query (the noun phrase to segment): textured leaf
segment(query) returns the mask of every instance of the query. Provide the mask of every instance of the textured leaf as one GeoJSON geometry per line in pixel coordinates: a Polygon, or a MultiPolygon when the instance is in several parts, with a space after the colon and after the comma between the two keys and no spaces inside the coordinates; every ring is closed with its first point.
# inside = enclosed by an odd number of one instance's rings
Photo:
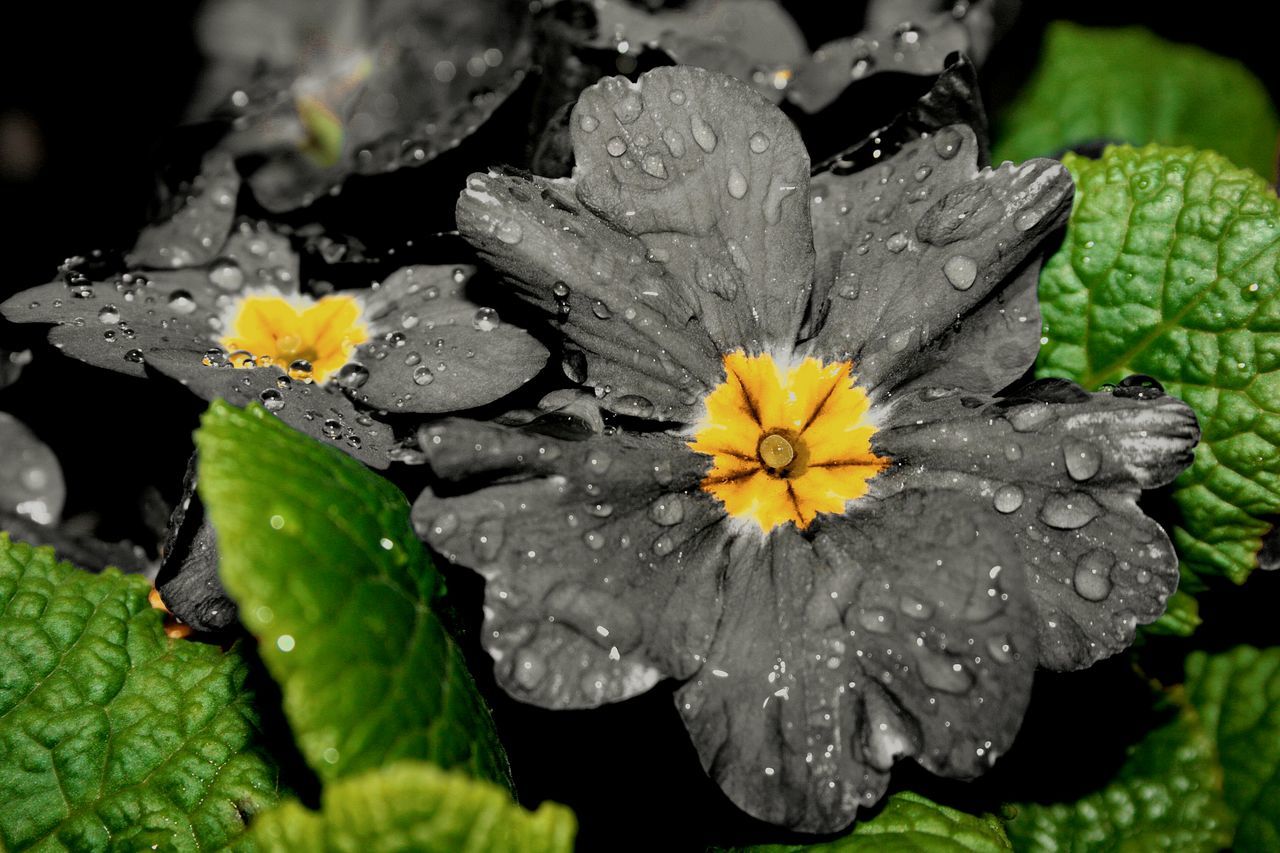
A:
{"type": "Polygon", "coordinates": [[[904,791],[889,798],[885,807],[876,817],[859,823],[849,835],[830,842],[811,845],[766,845],[744,848],[753,853],[916,853],[985,853],[1012,849],[999,820],[990,815],[976,816],[934,803],[915,793],[904,791]]]}
{"type": "Polygon", "coordinates": [[[380,770],[367,772],[325,786],[320,812],[313,812],[292,801],[258,819],[247,839],[261,853],[296,851],[361,851],[426,853],[464,851],[537,853],[572,850],[576,824],[572,813],[565,807],[546,802],[531,814],[512,801],[506,791],[496,786],[420,762],[402,761],[380,770]]]}
{"type": "Polygon", "coordinates": [[[1133,748],[1119,772],[1108,786],[1073,803],[1016,805],[1016,813],[1006,826],[1015,849],[1022,851],[1140,851],[1166,849],[1189,853],[1215,853],[1230,844],[1233,818],[1223,798],[1222,779],[1213,738],[1193,708],[1183,707],[1175,719],[1154,731],[1133,748]]]}
{"type": "Polygon", "coordinates": [[[1223,770],[1223,790],[1227,802],[1240,820],[1232,848],[1243,853],[1280,850],[1280,646],[1261,650],[1249,647],[1239,647],[1221,655],[1194,654],[1187,660],[1186,687],[1191,701],[1199,711],[1210,736],[1215,737],[1223,770]]]}
{"type": "Polygon", "coordinates": [[[220,848],[241,833],[246,820],[276,800],[276,771],[261,749],[251,694],[244,687],[249,668],[237,652],[165,637],[160,613],[148,604],[149,584],[141,577],[110,570],[94,576],[56,560],[50,549],[36,549],[0,536],[0,849],[101,851],[157,849],[191,851],[220,848]]]}
{"type": "Polygon", "coordinates": [[[1063,246],[1044,268],[1039,286],[1046,340],[1037,367],[1038,375],[1070,378],[1091,389],[1133,373],[1152,376],[1196,410],[1203,434],[1194,465],[1176,481],[1173,496],[1183,515],[1173,535],[1180,556],[1189,569],[1203,575],[1225,575],[1240,583],[1254,567],[1272,516],[1280,511],[1280,289],[1280,201],[1262,179],[1214,153],[1150,146],[1109,148],[1097,162],[1069,155],[1064,161],[1077,181],[1075,208],[1063,246]]]}
{"type": "Polygon", "coordinates": [[[412,530],[404,497],[395,487],[340,451],[303,437],[256,405],[244,410],[216,401],[207,412],[196,438],[199,455],[199,491],[218,536],[222,580],[239,607],[243,622],[260,641],[263,660],[282,688],[285,711],[304,757],[325,781],[401,759],[424,759],[504,783],[508,781],[507,764],[486,709],[459,653],[429,606],[444,586],[412,530]]]}
{"type": "Polygon", "coordinates": [[[1170,43],[1141,28],[1091,29],[1060,21],[1050,28],[1039,68],[1023,92],[998,123],[996,159],[1020,160],[1053,153],[1077,144],[1099,140],[1139,145],[1152,142],[1212,149],[1264,176],[1274,176],[1280,121],[1262,83],[1237,62],[1188,45],[1170,43]]]}

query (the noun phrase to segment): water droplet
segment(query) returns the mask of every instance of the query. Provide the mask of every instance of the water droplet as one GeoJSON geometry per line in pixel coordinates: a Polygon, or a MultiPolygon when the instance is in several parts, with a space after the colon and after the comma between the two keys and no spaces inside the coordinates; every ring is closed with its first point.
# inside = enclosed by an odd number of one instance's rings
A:
{"type": "Polygon", "coordinates": [[[953,661],[946,656],[927,649],[917,649],[916,654],[918,669],[921,679],[928,687],[950,694],[960,694],[969,690],[974,682],[974,677],[964,665],[953,661]]]}
{"type": "Polygon", "coordinates": [[[1164,389],[1160,382],[1153,377],[1146,375],[1136,374],[1123,378],[1112,391],[1113,396],[1134,399],[1156,399],[1164,395],[1164,389]]]}
{"type": "Polygon", "coordinates": [[[106,305],[100,309],[97,316],[100,322],[107,325],[112,325],[120,321],[120,313],[118,308],[113,305],[106,305]]]}
{"type": "Polygon", "coordinates": [[[605,303],[598,299],[592,300],[592,311],[598,319],[607,320],[612,317],[612,313],[605,303]]]}
{"type": "Polygon", "coordinates": [[[988,639],[986,646],[990,657],[998,663],[1005,664],[1012,662],[1015,656],[1015,652],[1007,636],[993,636],[988,639]]]}
{"type": "Polygon", "coordinates": [[[1016,461],[1022,458],[1023,454],[1021,446],[1015,442],[1010,442],[1006,447],[1004,453],[1006,459],[1010,461],[1016,461]]]}
{"type": "Polygon", "coordinates": [[[679,106],[685,104],[687,99],[685,93],[679,89],[672,89],[670,92],[668,97],[672,104],[679,106]]]}
{"type": "Polygon", "coordinates": [[[1106,599],[1112,589],[1111,571],[1114,565],[1114,560],[1111,555],[1103,551],[1094,549],[1084,554],[1077,563],[1073,580],[1075,590],[1082,597],[1091,601],[1100,601],[1106,599]]]}
{"type": "Polygon", "coordinates": [[[665,179],[668,174],[665,164],[661,157],[653,153],[645,155],[642,159],[641,164],[642,169],[648,174],[656,178],[665,179]]]}
{"type": "Polygon", "coordinates": [[[327,438],[335,439],[341,436],[342,430],[342,425],[339,421],[332,419],[326,419],[322,425],[322,432],[327,438]]]}
{"type": "Polygon", "coordinates": [[[945,160],[949,160],[955,157],[962,145],[963,139],[959,132],[950,126],[938,131],[934,138],[934,146],[938,156],[945,160]]]}
{"type": "Polygon", "coordinates": [[[649,513],[650,518],[656,523],[663,526],[673,526],[680,523],[684,517],[684,510],[683,499],[677,494],[662,496],[650,506],[649,513]]]}
{"type": "Polygon", "coordinates": [[[358,363],[350,363],[343,366],[338,372],[337,381],[343,388],[354,389],[361,387],[369,380],[370,372],[366,367],[358,363]]]}
{"type": "Polygon", "coordinates": [[[1078,481],[1083,481],[1092,478],[1098,471],[1101,465],[1102,457],[1098,449],[1092,445],[1077,439],[1067,439],[1063,445],[1063,450],[1067,471],[1072,478],[1078,481]]]}
{"type": "Polygon", "coordinates": [[[994,505],[997,511],[1006,514],[1014,512],[1022,506],[1024,499],[1024,492],[1018,485],[1008,484],[997,489],[994,495],[994,505]]]}
{"type": "Polygon", "coordinates": [[[627,152],[627,145],[621,138],[616,136],[610,138],[607,142],[605,147],[608,154],[615,158],[620,157],[627,152]]]}
{"type": "Polygon", "coordinates": [[[910,595],[903,595],[899,602],[901,612],[910,617],[917,619],[928,619],[933,615],[934,609],[931,605],[916,598],[910,595]]]}
{"type": "Polygon", "coordinates": [[[584,533],[583,540],[589,549],[594,550],[599,550],[603,549],[606,543],[606,536],[595,530],[584,533]]]}
{"type": "Polygon", "coordinates": [[[976,279],[977,269],[976,263],[972,258],[962,255],[954,255],[943,264],[943,272],[949,283],[958,290],[966,290],[973,286],[976,279]]]}
{"type": "Polygon", "coordinates": [[[619,100],[614,106],[614,112],[621,124],[633,124],[643,112],[643,105],[639,96],[632,91],[619,100]]]}
{"type": "Polygon", "coordinates": [[[291,379],[298,381],[309,381],[313,373],[313,367],[311,363],[304,359],[297,359],[290,363],[287,372],[291,379]]]}
{"type": "Polygon", "coordinates": [[[512,677],[519,685],[527,690],[532,690],[538,686],[545,677],[547,669],[543,659],[527,649],[521,648],[514,654],[512,666],[512,677]]]}
{"type": "Polygon", "coordinates": [[[129,349],[124,355],[124,360],[131,363],[140,364],[144,363],[144,355],[140,349],[129,349]]]}
{"type": "Polygon", "coordinates": [[[478,331],[485,332],[489,332],[498,328],[501,321],[498,313],[495,309],[487,307],[482,307],[474,313],[472,323],[473,327],[478,331]]]}
{"type": "Polygon", "coordinates": [[[597,475],[602,475],[607,472],[612,462],[612,458],[606,453],[602,451],[594,451],[588,455],[586,466],[589,473],[597,475]]]}
{"type": "Polygon", "coordinates": [[[425,365],[421,365],[414,370],[412,376],[414,383],[419,386],[423,386],[431,384],[435,378],[434,374],[429,367],[425,365]]]}
{"type": "Polygon", "coordinates": [[[654,464],[653,469],[654,480],[661,485],[667,485],[672,481],[674,476],[670,463],[664,460],[654,464]]]}
{"type": "Polygon", "coordinates": [[[1077,529],[1087,524],[1100,514],[1101,508],[1091,496],[1081,492],[1055,493],[1047,498],[1039,513],[1040,520],[1049,526],[1059,529],[1077,529]]]}
{"type": "Polygon", "coordinates": [[[674,541],[671,536],[664,533],[652,542],[652,549],[654,554],[660,557],[668,556],[674,550],[675,546],[674,541]]]}
{"type": "Polygon", "coordinates": [[[894,627],[894,619],[893,614],[886,610],[874,608],[858,612],[857,618],[863,628],[874,633],[890,633],[894,627]]]}
{"type": "Polygon", "coordinates": [[[1015,218],[1014,225],[1017,230],[1022,231],[1027,231],[1036,225],[1041,219],[1041,214],[1033,211],[1024,211],[1015,218]]]}
{"type": "Polygon", "coordinates": [[[901,232],[896,232],[887,238],[885,245],[889,252],[898,253],[904,250],[908,245],[909,241],[906,235],[901,232]]]}
{"type": "Polygon", "coordinates": [[[746,177],[736,166],[732,166],[729,172],[727,184],[728,193],[735,199],[741,199],[746,195],[748,188],[746,177]]]}
{"type": "Polygon", "coordinates": [[[217,287],[226,291],[236,291],[244,284],[244,272],[234,259],[225,258],[215,261],[211,266],[208,273],[208,280],[217,287]]]}
{"type": "Polygon", "coordinates": [[[504,538],[504,532],[501,519],[489,519],[479,523],[476,528],[474,545],[478,556],[485,562],[493,562],[500,553],[504,538]]]}
{"type": "Polygon", "coordinates": [[[918,167],[913,173],[914,179],[918,182],[922,182],[930,176],[932,172],[932,167],[926,164],[918,167]]]}
{"type": "Polygon", "coordinates": [[[279,390],[269,388],[262,391],[259,396],[263,406],[269,411],[276,412],[284,408],[285,404],[282,394],[279,390]]]}
{"type": "Polygon", "coordinates": [[[685,145],[683,137],[673,128],[668,127],[662,130],[661,137],[664,143],[672,155],[677,158],[682,157],[685,152],[685,145]]]}
{"type": "Polygon", "coordinates": [[[197,309],[197,304],[192,296],[188,291],[182,290],[176,290],[169,297],[168,302],[169,308],[177,314],[186,315],[193,313],[197,309]]]}
{"type": "Polygon", "coordinates": [[[523,236],[522,228],[519,223],[513,220],[503,220],[497,224],[495,233],[498,239],[502,242],[511,245],[519,243],[523,236]]]}
{"type": "Polygon", "coordinates": [[[692,135],[698,146],[706,153],[711,153],[715,150],[718,140],[713,128],[700,115],[694,114],[690,118],[692,135]]]}
{"type": "Polygon", "coordinates": [[[1004,415],[1014,430],[1020,432],[1028,432],[1036,430],[1055,419],[1056,414],[1048,403],[1038,402],[1024,405],[1011,409],[1004,415]]]}
{"type": "Polygon", "coordinates": [[[769,138],[762,133],[757,131],[750,136],[749,141],[749,146],[751,151],[758,154],[763,153],[768,150],[771,143],[769,138]]]}
{"type": "Polygon", "coordinates": [[[598,119],[594,116],[584,113],[579,120],[579,126],[584,132],[591,133],[595,131],[599,125],[598,119]]]}

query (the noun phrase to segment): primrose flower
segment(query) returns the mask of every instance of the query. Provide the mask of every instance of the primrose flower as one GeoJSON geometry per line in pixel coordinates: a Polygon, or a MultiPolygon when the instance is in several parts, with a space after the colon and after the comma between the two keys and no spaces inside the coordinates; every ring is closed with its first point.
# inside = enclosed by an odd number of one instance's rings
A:
{"type": "Polygon", "coordinates": [[[406,266],[369,288],[314,294],[301,290],[299,260],[286,237],[262,225],[232,224],[238,179],[227,154],[210,155],[186,205],[170,219],[143,232],[123,274],[91,276],[86,265],[66,265],[61,280],[23,291],[0,306],[0,312],[15,322],[53,323],[49,341],[67,354],[89,363],[139,377],[152,369],[180,381],[204,399],[225,398],[239,404],[257,400],[290,425],[324,441],[335,443],[372,466],[385,467],[394,444],[390,429],[356,406],[399,412],[430,413],[459,410],[487,404],[523,385],[546,361],[546,349],[524,331],[502,321],[495,310],[472,301],[466,291],[473,268],[460,266],[406,266]]]}
{"type": "Polygon", "coordinates": [[[1022,719],[1036,665],[1072,670],[1117,652],[1162,611],[1179,575],[1169,539],[1135,503],[1142,489],[1166,483],[1188,464],[1199,432],[1189,407],[1142,385],[1094,395],[1066,382],[1033,383],[1012,396],[994,396],[1033,363],[1040,335],[1035,286],[1041,245],[1066,219],[1073,187],[1064,167],[1047,159],[980,170],[976,138],[966,126],[949,126],[878,154],[871,169],[809,172],[809,159],[792,123],[745,84],[701,69],[654,69],[634,83],[611,77],[585,91],[573,112],[576,174],[560,181],[492,173],[472,176],[458,204],[459,228],[527,301],[557,318],[568,374],[594,388],[602,406],[620,416],[613,429],[576,441],[489,423],[452,418],[423,428],[419,438],[436,480],[413,507],[418,531],[436,550],[487,578],[484,641],[505,691],[549,708],[582,708],[635,696],[665,677],[680,680],[675,702],[706,769],[735,803],[757,817],[803,831],[837,831],[882,796],[894,761],[909,757],[940,776],[973,777],[1008,749],[1022,719]]]}
{"type": "Polygon", "coordinates": [[[523,79],[529,51],[525,25],[529,9],[525,0],[234,0],[209,0],[197,21],[199,45],[210,61],[193,113],[200,119],[222,107],[237,116],[223,146],[237,155],[254,154],[266,159],[248,178],[256,199],[270,211],[288,210],[309,204],[354,173],[371,174],[422,164],[456,145],[483,123],[523,79]]]}

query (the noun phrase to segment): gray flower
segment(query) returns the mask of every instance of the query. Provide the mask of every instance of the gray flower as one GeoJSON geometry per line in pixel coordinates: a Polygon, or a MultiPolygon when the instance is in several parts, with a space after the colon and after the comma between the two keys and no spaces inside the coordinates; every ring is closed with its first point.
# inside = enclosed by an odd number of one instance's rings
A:
{"type": "Polygon", "coordinates": [[[456,411],[486,404],[518,388],[541,369],[547,350],[524,331],[502,321],[494,309],[476,303],[465,292],[474,269],[463,266],[408,266],[367,288],[312,295],[300,289],[299,259],[285,236],[262,224],[233,223],[238,178],[226,153],[209,155],[185,205],[170,219],[144,230],[128,259],[128,270],[118,275],[91,277],[80,264],[65,265],[61,279],[17,294],[0,306],[0,312],[15,322],[53,323],[49,341],[69,355],[94,365],[141,377],[151,369],[175,378],[206,399],[225,398],[240,404],[256,399],[292,426],[322,440],[335,442],[370,465],[386,467],[393,440],[390,429],[358,407],[416,413],[456,411]]]}
{"type": "Polygon", "coordinates": [[[622,417],[613,430],[574,441],[492,423],[450,419],[424,428],[419,440],[438,481],[414,505],[417,529],[440,553],[487,578],[484,634],[501,685],[517,698],[550,708],[588,707],[637,695],[662,678],[678,679],[677,705],[706,769],[739,806],[757,817],[804,831],[837,831],[883,795],[892,763],[907,756],[939,775],[972,778],[1009,747],[1022,719],[1035,667],[1080,668],[1128,646],[1138,625],[1157,618],[1178,580],[1168,537],[1135,504],[1141,490],[1166,483],[1188,464],[1199,433],[1189,407],[1157,392],[1094,395],[1056,380],[997,398],[1035,359],[1040,335],[1035,286],[1042,241],[1065,222],[1073,193],[1069,174],[1053,160],[980,169],[974,133],[956,125],[877,152],[872,169],[810,172],[808,158],[793,126],[778,110],[736,79],[677,66],[602,82],[583,93],[572,118],[577,168],[571,180],[475,174],[457,204],[460,230],[524,299],[557,319],[569,375],[593,388],[602,406],[622,417]]]}

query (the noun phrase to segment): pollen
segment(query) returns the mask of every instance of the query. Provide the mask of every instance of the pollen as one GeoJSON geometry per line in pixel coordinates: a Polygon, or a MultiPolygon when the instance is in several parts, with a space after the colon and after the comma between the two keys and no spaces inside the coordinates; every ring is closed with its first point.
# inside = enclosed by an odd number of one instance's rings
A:
{"type": "Polygon", "coordinates": [[[843,514],[849,502],[866,494],[869,481],[888,466],[889,460],[874,453],[870,442],[875,430],[868,417],[870,403],[865,392],[855,384],[850,362],[825,363],[810,357],[785,370],[769,354],[750,355],[738,350],[723,356],[726,379],[705,398],[706,413],[688,447],[711,457],[714,462],[701,487],[719,500],[730,516],[754,521],[765,532],[790,522],[803,531],[821,513],[843,514]]]}
{"type": "Polygon", "coordinates": [[[236,367],[277,366],[285,370],[295,379],[322,382],[348,362],[355,347],[368,339],[360,304],[355,298],[343,295],[330,295],[315,301],[305,297],[286,298],[275,294],[250,294],[242,299],[230,324],[230,332],[219,342],[230,354],[228,361],[236,367]]]}

